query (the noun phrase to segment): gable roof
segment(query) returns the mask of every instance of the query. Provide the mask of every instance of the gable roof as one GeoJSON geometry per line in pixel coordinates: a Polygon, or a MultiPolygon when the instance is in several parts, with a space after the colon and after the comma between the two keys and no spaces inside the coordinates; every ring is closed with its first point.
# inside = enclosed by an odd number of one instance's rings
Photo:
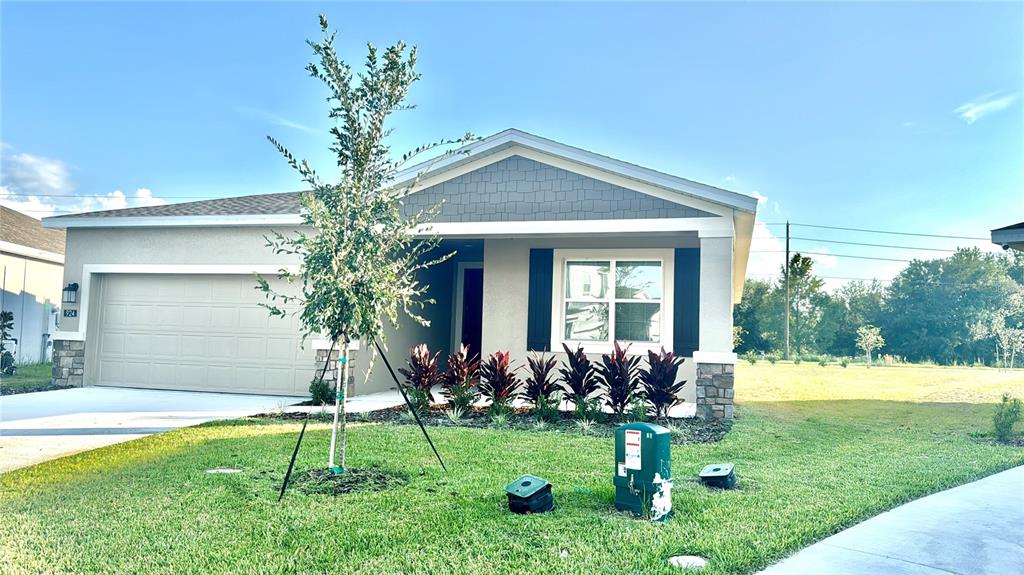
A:
{"type": "Polygon", "coordinates": [[[393,180],[394,185],[408,184],[418,177],[422,180],[427,176],[443,178],[445,174],[480,158],[514,148],[523,148],[628,179],[660,188],[678,195],[678,199],[693,198],[710,202],[724,207],[751,213],[756,211],[758,200],[753,197],[678,177],[558,142],[511,128],[463,146],[445,159],[425,161],[399,172],[393,180]]]}
{"type": "Polygon", "coordinates": [[[149,217],[204,216],[255,215],[277,215],[284,214],[291,215],[300,213],[300,192],[288,192],[231,197],[198,201],[101,211],[72,214],[46,218],[44,222],[50,222],[88,218],[149,217]]]}
{"type": "Polygon", "coordinates": [[[65,234],[64,230],[48,229],[44,228],[41,221],[4,206],[0,206],[0,242],[53,254],[63,255],[65,251],[65,234]]]}
{"type": "MultiPolygon", "coordinates": [[[[428,177],[434,180],[456,177],[460,168],[472,162],[478,163],[512,149],[530,150],[622,179],[640,183],[664,191],[669,199],[685,203],[688,198],[733,210],[753,214],[757,205],[756,198],[663,173],[513,129],[508,129],[486,138],[467,144],[448,157],[440,160],[423,162],[399,172],[391,183],[397,186],[408,184],[418,177],[422,181],[428,177]]],[[[238,219],[237,223],[270,224],[300,223],[300,191],[242,196],[162,205],[80,213],[44,218],[44,227],[99,227],[144,225],[153,221],[149,218],[179,218],[193,225],[216,225],[224,223],[225,218],[238,219]]]]}

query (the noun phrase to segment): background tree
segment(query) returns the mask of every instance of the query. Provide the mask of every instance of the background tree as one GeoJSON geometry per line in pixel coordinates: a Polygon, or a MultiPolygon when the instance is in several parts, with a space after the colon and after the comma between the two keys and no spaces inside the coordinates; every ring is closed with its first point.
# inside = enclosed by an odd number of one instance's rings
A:
{"type": "Polygon", "coordinates": [[[301,177],[309,191],[301,196],[303,223],[316,232],[273,233],[267,245],[277,253],[298,255],[302,260],[298,272],[281,269],[279,277],[300,287],[297,294],[273,290],[265,278],[258,277],[258,288],[266,294],[271,316],[283,316],[294,313],[283,307],[297,305],[305,336],[325,336],[341,345],[341,382],[337,385],[335,413],[330,450],[330,466],[344,468],[345,454],[344,388],[347,381],[349,341],[360,338],[369,349],[372,342],[385,342],[384,321],[396,326],[401,313],[425,326],[430,323],[418,313],[433,300],[428,297],[428,286],[417,281],[417,273],[447,258],[450,254],[436,255],[437,238],[416,238],[408,232],[430,219],[433,209],[408,215],[402,211],[401,200],[415,186],[415,181],[398,189],[389,183],[403,164],[425,150],[456,144],[470,138],[442,141],[415,149],[394,160],[386,140],[391,131],[385,124],[392,112],[412,108],[404,102],[409,89],[421,76],[415,71],[416,51],[399,42],[380,52],[369,44],[363,72],[355,73],[334,50],[335,33],[330,32],[326,17],[320,16],[321,41],[307,41],[317,59],[305,69],[328,88],[328,117],[333,121],[331,150],[336,156],[340,174],[336,183],[325,182],[305,160],[298,160],[276,139],[267,137],[301,177]],[[339,425],[341,439],[339,465],[334,464],[339,425]]]}
{"type": "Polygon", "coordinates": [[[948,258],[924,261],[915,260],[896,276],[886,294],[881,325],[891,351],[912,361],[931,360],[946,364],[954,362],[971,363],[986,353],[991,355],[990,344],[980,343],[971,330],[991,310],[999,308],[1016,289],[1007,272],[1006,260],[994,254],[983,253],[976,248],[959,250],[948,258]]]}
{"type": "Polygon", "coordinates": [[[874,326],[866,325],[858,328],[857,333],[857,346],[864,351],[868,368],[872,366],[872,351],[881,348],[885,343],[880,328],[874,326]]]}
{"type": "Polygon", "coordinates": [[[772,288],[771,282],[760,280],[747,279],[744,284],[744,291],[742,301],[734,307],[734,325],[742,329],[739,343],[734,346],[734,351],[741,353],[752,351],[770,352],[773,346],[766,338],[760,319],[764,315],[761,309],[766,304],[766,296],[772,288]]]}

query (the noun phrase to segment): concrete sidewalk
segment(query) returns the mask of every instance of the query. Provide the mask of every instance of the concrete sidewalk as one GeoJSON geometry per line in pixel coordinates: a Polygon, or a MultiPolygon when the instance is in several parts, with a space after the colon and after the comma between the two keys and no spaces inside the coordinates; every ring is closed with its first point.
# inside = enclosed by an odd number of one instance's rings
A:
{"type": "Polygon", "coordinates": [[[804,574],[837,575],[885,574],[898,575],[964,575],[973,574],[1024,575],[1024,465],[971,483],[916,500],[872,518],[806,548],[760,573],[767,575],[800,575],[804,574]]]}

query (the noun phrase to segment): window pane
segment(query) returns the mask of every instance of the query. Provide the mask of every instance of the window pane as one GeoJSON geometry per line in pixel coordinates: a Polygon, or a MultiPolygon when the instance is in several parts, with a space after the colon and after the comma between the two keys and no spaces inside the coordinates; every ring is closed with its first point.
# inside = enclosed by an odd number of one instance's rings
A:
{"type": "Polygon", "coordinates": [[[615,322],[615,339],[622,341],[647,342],[660,342],[661,325],[660,314],[661,305],[657,303],[621,303],[616,303],[615,322]]]}
{"type": "Polygon", "coordinates": [[[564,339],[575,341],[607,341],[609,333],[609,312],[607,303],[594,303],[570,302],[565,304],[564,339]]]}
{"type": "Polygon", "coordinates": [[[615,298],[620,299],[657,300],[662,299],[662,271],[660,262],[654,262],[618,261],[616,265],[616,283],[615,298]]]}
{"type": "Polygon", "coordinates": [[[565,284],[565,294],[567,299],[605,299],[609,290],[609,274],[610,266],[608,261],[603,262],[567,262],[565,284]]]}

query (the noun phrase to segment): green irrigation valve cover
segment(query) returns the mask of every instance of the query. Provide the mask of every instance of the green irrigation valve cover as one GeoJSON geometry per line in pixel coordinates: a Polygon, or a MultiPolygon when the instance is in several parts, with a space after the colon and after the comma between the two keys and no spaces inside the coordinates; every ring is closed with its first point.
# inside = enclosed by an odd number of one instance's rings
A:
{"type": "Polygon", "coordinates": [[[517,513],[538,513],[550,511],[554,508],[551,486],[549,482],[539,477],[529,474],[525,474],[506,486],[505,490],[511,511],[517,513]]]}
{"type": "Polygon", "coordinates": [[[734,470],[734,464],[730,463],[720,463],[718,464],[711,464],[704,467],[699,474],[700,479],[703,484],[710,487],[725,489],[730,489],[734,487],[736,483],[736,476],[734,470]]]}
{"type": "Polygon", "coordinates": [[[669,430],[659,425],[647,423],[631,423],[618,427],[615,433],[615,473],[613,481],[616,488],[615,505],[617,509],[630,512],[638,516],[647,517],[654,521],[666,520],[671,514],[671,490],[672,486],[670,436],[669,430]]]}

